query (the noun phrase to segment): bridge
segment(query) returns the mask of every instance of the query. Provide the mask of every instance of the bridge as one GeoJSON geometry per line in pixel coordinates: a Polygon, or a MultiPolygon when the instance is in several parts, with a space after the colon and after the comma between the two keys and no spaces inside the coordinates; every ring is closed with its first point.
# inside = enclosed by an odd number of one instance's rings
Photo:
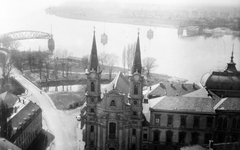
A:
{"type": "Polygon", "coordinates": [[[5,43],[7,42],[11,42],[19,40],[36,39],[48,39],[48,47],[51,52],[55,49],[55,44],[53,39],[53,35],[48,33],[39,31],[24,30],[22,31],[18,31],[7,33],[0,35],[0,46],[4,47],[5,43]]]}

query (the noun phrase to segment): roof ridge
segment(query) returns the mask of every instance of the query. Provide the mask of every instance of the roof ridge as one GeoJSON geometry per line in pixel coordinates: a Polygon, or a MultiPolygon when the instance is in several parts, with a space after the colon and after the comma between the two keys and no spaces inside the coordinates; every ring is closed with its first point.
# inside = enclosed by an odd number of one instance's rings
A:
{"type": "Polygon", "coordinates": [[[224,100],[227,100],[227,97],[222,99],[213,107],[215,111],[221,104],[222,104],[226,101],[224,100]]]}

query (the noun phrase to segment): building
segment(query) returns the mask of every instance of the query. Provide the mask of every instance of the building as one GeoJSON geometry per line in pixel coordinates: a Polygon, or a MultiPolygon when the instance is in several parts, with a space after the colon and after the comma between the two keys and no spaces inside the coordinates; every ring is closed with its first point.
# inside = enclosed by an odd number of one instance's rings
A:
{"type": "Polygon", "coordinates": [[[0,94],[0,108],[1,128],[0,135],[8,140],[18,147],[24,150],[28,148],[28,147],[41,131],[42,129],[42,111],[40,107],[36,104],[28,100],[23,98],[19,98],[18,96],[14,95],[9,92],[5,92],[5,93],[0,94]]]}
{"type": "Polygon", "coordinates": [[[15,145],[4,138],[0,138],[0,150],[22,150],[20,148],[15,145]]]}
{"type": "Polygon", "coordinates": [[[100,84],[100,80],[101,72],[98,63],[97,50],[95,38],[95,34],[94,32],[92,49],[90,57],[90,63],[88,69],[86,73],[87,77],[87,81],[86,100],[87,102],[85,115],[83,116],[85,124],[84,137],[86,144],[85,146],[87,150],[93,149],[101,149],[118,150],[141,149],[141,141],[142,127],[143,118],[142,113],[142,101],[143,97],[142,93],[143,85],[143,77],[141,74],[142,67],[141,64],[141,58],[139,36],[137,39],[137,44],[131,74],[129,77],[129,84],[126,80],[121,73],[119,74],[114,82],[104,89],[104,93],[101,93],[100,84]],[[121,89],[128,90],[126,95],[121,89]],[[125,87],[126,83],[129,87],[129,89],[125,87]]]}
{"type": "MultiPolygon", "coordinates": [[[[94,33],[89,67],[86,73],[87,79],[86,98],[86,102],[81,112],[81,117],[83,132],[83,138],[85,142],[85,150],[92,150],[96,149],[101,150],[143,150],[172,149],[179,149],[180,147],[199,144],[208,148],[209,140],[213,140],[215,143],[230,142],[240,142],[240,98],[237,94],[232,97],[230,93],[237,93],[235,87],[235,82],[233,82],[234,88],[229,84],[229,89],[223,89],[230,95],[219,96],[219,93],[205,85],[201,88],[194,84],[188,85],[176,85],[160,83],[150,92],[160,92],[158,96],[153,96],[145,101],[143,93],[143,82],[144,78],[141,74],[141,58],[139,37],[138,36],[131,75],[126,77],[120,72],[111,83],[101,89],[100,81],[101,73],[98,63],[97,50],[94,33]]],[[[238,74],[233,71],[236,78],[239,79],[238,74]]],[[[224,82],[229,80],[225,80],[221,82],[225,86],[224,82]]]]}

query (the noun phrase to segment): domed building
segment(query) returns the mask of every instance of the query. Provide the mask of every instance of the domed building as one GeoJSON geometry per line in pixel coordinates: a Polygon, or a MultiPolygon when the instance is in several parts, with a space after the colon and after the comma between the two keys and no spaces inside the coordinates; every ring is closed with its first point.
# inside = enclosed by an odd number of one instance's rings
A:
{"type": "Polygon", "coordinates": [[[204,87],[220,97],[240,97],[240,70],[239,72],[236,68],[236,63],[234,63],[233,58],[233,51],[230,62],[227,65],[226,69],[223,71],[213,71],[212,73],[208,73],[203,76],[201,82],[204,87]]]}

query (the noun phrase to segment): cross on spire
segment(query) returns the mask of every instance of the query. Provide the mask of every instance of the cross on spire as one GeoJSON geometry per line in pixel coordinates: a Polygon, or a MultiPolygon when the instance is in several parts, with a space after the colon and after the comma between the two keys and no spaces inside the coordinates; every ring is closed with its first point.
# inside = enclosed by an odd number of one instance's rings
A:
{"type": "Polygon", "coordinates": [[[232,49],[231,62],[232,64],[233,62],[233,60],[234,56],[233,58],[234,50],[234,45],[233,43],[232,49]]]}

